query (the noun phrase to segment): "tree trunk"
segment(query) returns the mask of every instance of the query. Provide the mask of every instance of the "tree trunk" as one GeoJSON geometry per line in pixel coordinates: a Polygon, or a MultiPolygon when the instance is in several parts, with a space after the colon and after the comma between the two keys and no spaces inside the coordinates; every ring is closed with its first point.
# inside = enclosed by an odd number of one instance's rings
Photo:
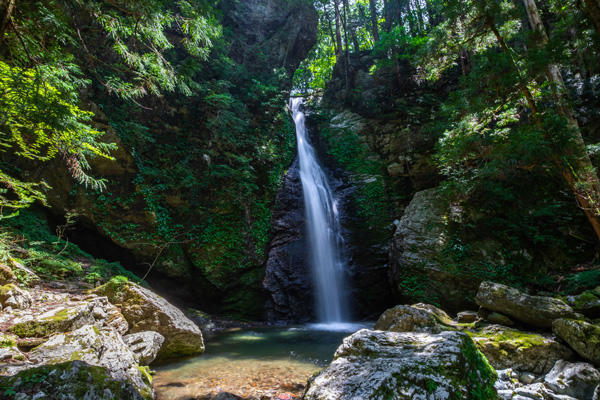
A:
{"type": "Polygon", "coordinates": [[[345,59],[344,63],[345,69],[345,75],[346,91],[350,90],[349,89],[349,51],[348,28],[348,0],[342,0],[343,2],[342,7],[343,5],[343,27],[344,33],[345,51],[344,55],[345,59]]]}
{"type": "Polygon", "coordinates": [[[336,55],[341,55],[343,47],[342,45],[341,32],[341,19],[338,2],[340,0],[334,0],[335,21],[336,35],[337,51],[336,55]]]}
{"type": "Polygon", "coordinates": [[[326,7],[324,7],[324,15],[327,21],[328,25],[329,32],[332,42],[334,49],[335,54],[337,54],[338,50],[337,44],[336,37],[333,30],[331,18],[330,17],[326,7]]]}
{"type": "Polygon", "coordinates": [[[417,16],[417,20],[419,28],[419,33],[423,33],[425,30],[423,15],[423,12],[421,8],[419,0],[418,0],[411,2],[414,4],[416,16],[417,16]]]}
{"type": "Polygon", "coordinates": [[[9,24],[12,13],[14,9],[15,4],[15,0],[0,0],[0,40],[2,39],[7,28],[9,24]]]}
{"type": "Polygon", "coordinates": [[[378,18],[376,4],[376,0],[369,0],[370,16],[372,28],[372,32],[374,39],[375,42],[378,42],[380,40],[379,35],[378,22],[378,18]]]}
{"type": "Polygon", "coordinates": [[[584,0],[586,7],[586,8],[591,19],[595,26],[597,33],[600,34],[600,1],[598,0],[584,0]]]}
{"type": "MultiPolygon", "coordinates": [[[[546,73],[547,78],[552,88],[558,111],[568,122],[573,142],[576,147],[575,154],[567,154],[574,160],[574,165],[570,165],[567,161],[563,162],[568,164],[562,166],[562,174],[575,194],[580,205],[583,209],[599,240],[600,240],[600,212],[599,208],[600,194],[600,184],[595,170],[587,153],[583,138],[573,111],[568,101],[566,88],[560,70],[556,64],[549,64],[546,73]]],[[[548,37],[536,4],[534,0],[523,0],[532,30],[538,35],[539,45],[544,47],[548,42],[548,37]]]]}

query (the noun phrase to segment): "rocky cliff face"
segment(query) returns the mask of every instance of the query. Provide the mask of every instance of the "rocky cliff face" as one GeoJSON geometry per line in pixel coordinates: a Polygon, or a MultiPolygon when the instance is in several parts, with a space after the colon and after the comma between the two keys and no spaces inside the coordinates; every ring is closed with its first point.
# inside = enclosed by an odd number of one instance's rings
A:
{"type": "Polygon", "coordinates": [[[263,285],[269,295],[266,305],[266,318],[270,321],[307,321],[312,315],[309,305],[313,303],[311,275],[306,249],[304,207],[301,180],[299,174],[299,163],[297,158],[290,167],[285,177],[282,185],[277,195],[273,212],[271,232],[272,236],[263,285]]]}
{"type": "Polygon", "coordinates": [[[116,162],[100,161],[93,164],[94,174],[108,179],[108,188],[102,193],[88,190],[74,183],[64,168],[39,168],[33,173],[53,186],[48,197],[55,223],[59,224],[67,211],[77,213],[75,229],[69,233],[70,240],[81,244],[86,251],[112,261],[119,261],[143,276],[152,264],[149,280],[163,295],[179,295],[179,299],[211,311],[226,310],[234,314],[261,317],[264,301],[261,284],[268,234],[269,210],[274,199],[279,175],[291,160],[290,143],[294,140],[282,107],[291,87],[291,74],[316,41],[317,20],[314,8],[309,2],[289,2],[285,0],[228,1],[222,5],[224,34],[225,52],[202,66],[202,80],[192,96],[167,95],[160,98],[142,98],[144,108],[122,103],[94,88],[83,94],[95,116],[98,129],[107,132],[107,138],[119,145],[116,162]],[[256,152],[262,149],[273,154],[256,161],[256,152]],[[246,190],[253,194],[243,193],[236,187],[247,182],[246,190]],[[248,176],[236,176],[245,168],[248,176]]]}
{"type": "MultiPolygon", "coordinates": [[[[309,112],[308,123],[311,140],[317,151],[335,197],[340,215],[344,245],[343,252],[346,262],[346,269],[350,308],[353,312],[352,318],[358,319],[367,318],[376,315],[391,304],[391,287],[388,283],[387,268],[387,248],[384,244],[372,240],[367,221],[362,219],[356,203],[357,187],[364,178],[347,171],[332,157],[328,154],[328,144],[309,112]]],[[[302,187],[296,159],[291,166],[278,193],[272,223],[272,240],[265,272],[264,287],[268,293],[266,316],[269,321],[304,322],[314,318],[314,296],[312,290],[312,275],[307,256],[305,222],[302,187]]]]}

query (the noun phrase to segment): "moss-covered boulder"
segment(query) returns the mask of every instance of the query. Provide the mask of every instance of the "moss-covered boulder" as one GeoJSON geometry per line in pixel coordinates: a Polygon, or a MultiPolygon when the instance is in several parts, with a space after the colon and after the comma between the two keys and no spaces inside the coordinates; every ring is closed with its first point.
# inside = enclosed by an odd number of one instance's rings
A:
{"type": "Polygon", "coordinates": [[[475,399],[480,400],[497,399],[494,383],[497,377],[495,372],[467,334],[460,332],[443,332],[439,334],[382,332],[363,329],[344,339],[343,344],[338,348],[330,365],[309,380],[303,399],[308,400],[392,399],[400,400],[417,399],[475,399]]]}
{"type": "Polygon", "coordinates": [[[571,296],[567,296],[566,301],[571,305],[574,310],[581,313],[587,317],[592,318],[600,318],[600,286],[592,290],[588,290],[578,295],[571,296]]]}
{"type": "Polygon", "coordinates": [[[7,284],[0,287],[0,305],[4,308],[10,307],[12,309],[25,309],[30,307],[33,301],[31,295],[25,290],[20,288],[14,284],[7,284]]]}
{"type": "Polygon", "coordinates": [[[204,351],[203,337],[199,327],[190,320],[178,309],[160,296],[145,288],[121,278],[113,278],[108,283],[95,289],[96,294],[107,296],[110,302],[119,306],[122,314],[130,325],[129,333],[148,331],[156,331],[166,338],[164,342],[157,357],[163,359],[200,353],[204,351]]]}
{"type": "Polygon", "coordinates": [[[417,304],[412,306],[406,305],[398,305],[385,311],[379,318],[375,325],[375,330],[380,330],[398,332],[419,332],[438,333],[448,328],[442,323],[452,323],[451,318],[444,312],[433,306],[422,304],[417,304]]]}
{"type": "Polygon", "coordinates": [[[469,332],[478,349],[484,354],[492,366],[497,369],[504,369],[511,368],[515,370],[531,372],[535,374],[544,374],[551,370],[556,361],[563,359],[570,360],[574,354],[571,350],[557,341],[552,335],[544,335],[528,332],[524,332],[497,325],[492,325],[475,332],[469,332]]]}
{"type": "Polygon", "coordinates": [[[0,376],[0,398],[7,399],[52,399],[61,400],[84,399],[110,400],[119,399],[139,400],[150,399],[148,395],[144,396],[128,381],[115,378],[107,367],[93,366],[82,361],[71,361],[58,364],[40,366],[22,371],[12,376],[0,376]]]}
{"type": "Polygon", "coordinates": [[[69,305],[53,307],[46,311],[42,310],[35,310],[30,312],[22,313],[10,321],[8,330],[20,337],[44,337],[56,333],[74,330],[88,324],[93,324],[95,320],[92,313],[93,307],[92,303],[85,302],[70,306],[69,305]]]}
{"type": "Polygon", "coordinates": [[[552,326],[553,332],[567,343],[582,357],[592,362],[597,365],[600,365],[600,325],[587,322],[582,320],[568,319],[559,319],[554,321],[552,326]]]}
{"type": "Polygon", "coordinates": [[[17,346],[17,337],[13,335],[9,335],[0,333],[0,365],[14,362],[18,363],[22,362],[26,359],[17,346]]]}
{"type": "Polygon", "coordinates": [[[578,318],[582,316],[577,314],[571,307],[561,300],[550,297],[542,296],[533,296],[522,292],[515,288],[496,283],[484,281],[480,286],[475,299],[478,305],[486,309],[507,315],[513,318],[530,325],[542,328],[548,328],[552,327],[552,323],[555,319],[564,318],[578,318]]]}
{"type": "Polygon", "coordinates": [[[28,355],[30,360],[39,365],[57,364],[77,360],[83,361],[87,364],[107,368],[106,373],[114,379],[125,382],[129,382],[144,398],[152,398],[153,392],[149,377],[145,370],[139,367],[133,354],[118,333],[112,329],[100,329],[92,325],[87,325],[72,332],[54,335],[46,342],[32,350],[28,355]]]}

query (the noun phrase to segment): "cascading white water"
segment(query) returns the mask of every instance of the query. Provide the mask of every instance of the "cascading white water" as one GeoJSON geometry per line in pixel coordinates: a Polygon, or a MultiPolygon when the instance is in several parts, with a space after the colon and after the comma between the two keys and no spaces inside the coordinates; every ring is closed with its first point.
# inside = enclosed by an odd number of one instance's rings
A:
{"type": "Polygon", "coordinates": [[[320,323],[338,323],[346,320],[346,304],[343,290],[344,284],[344,264],[341,252],[342,241],[338,211],[332,191],[323,170],[319,164],[314,149],[308,140],[305,123],[305,116],[302,110],[303,98],[291,98],[290,105],[296,127],[300,175],[303,190],[310,258],[315,287],[317,314],[320,323]]]}

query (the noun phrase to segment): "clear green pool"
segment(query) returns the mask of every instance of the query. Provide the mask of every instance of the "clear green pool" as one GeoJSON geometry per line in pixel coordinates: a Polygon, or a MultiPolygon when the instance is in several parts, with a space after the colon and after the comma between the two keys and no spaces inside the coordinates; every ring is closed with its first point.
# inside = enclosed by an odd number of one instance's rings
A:
{"type": "Polygon", "coordinates": [[[158,400],[177,400],[201,398],[208,398],[221,392],[226,392],[249,398],[288,399],[301,394],[307,379],[314,373],[329,363],[336,349],[345,337],[367,325],[345,324],[340,326],[314,325],[298,327],[271,329],[241,330],[220,334],[206,341],[206,352],[202,355],[177,362],[156,367],[154,382],[158,400]]]}

